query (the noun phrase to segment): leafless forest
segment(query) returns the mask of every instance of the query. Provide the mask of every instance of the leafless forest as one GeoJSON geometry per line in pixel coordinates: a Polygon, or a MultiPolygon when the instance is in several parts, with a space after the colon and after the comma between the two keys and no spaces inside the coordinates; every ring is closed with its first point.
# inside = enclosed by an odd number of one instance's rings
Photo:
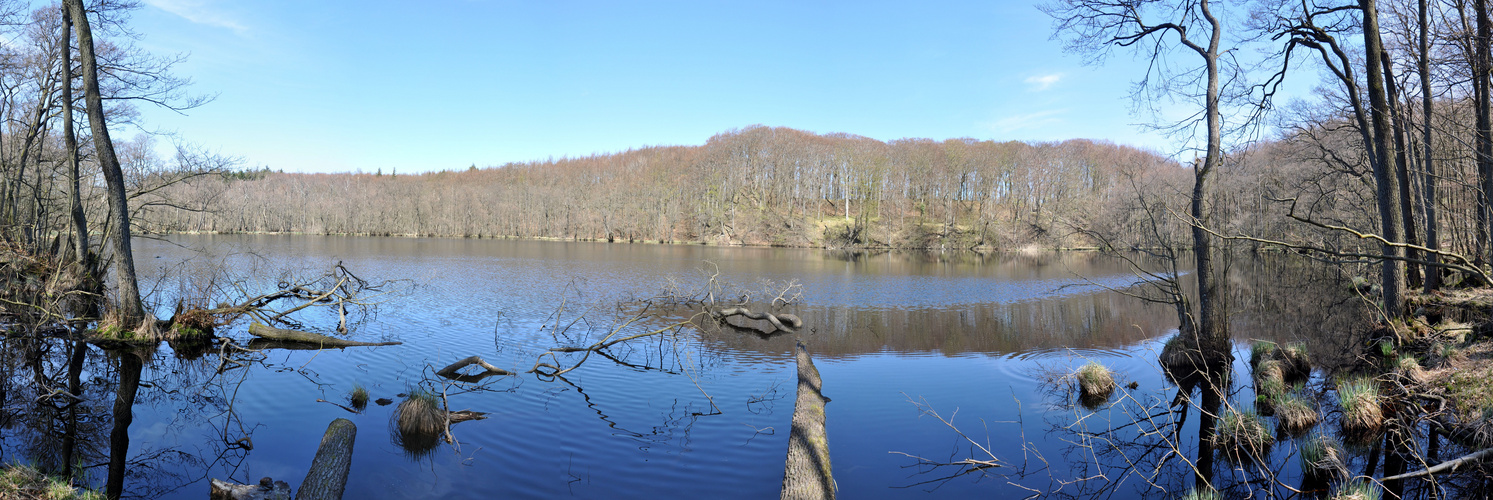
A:
{"type": "MultiPolygon", "coordinates": [[[[234,232],[580,239],[612,241],[841,247],[964,248],[1183,246],[1193,225],[1220,234],[1372,254],[1364,238],[1332,227],[1378,228],[1385,213],[1395,214],[1393,239],[1481,257],[1487,253],[1487,196],[1490,186],[1488,119],[1486,7],[1481,1],[1378,2],[1380,63],[1363,66],[1361,8],[1315,11],[1263,1],[1221,18],[1217,27],[1250,36],[1250,44],[1276,43],[1273,55],[1250,68],[1225,67],[1230,82],[1220,97],[1226,139],[1203,198],[1206,218],[1188,214],[1195,167],[1203,167],[1204,149],[1158,152],[1091,140],[1031,143],[960,139],[903,139],[886,142],[843,133],[818,134],[789,128],[756,126],[722,132],[701,145],[646,147],[624,152],[416,174],[389,172],[306,174],[274,172],[210,153],[172,137],[144,135],[115,142],[131,226],[139,232],[234,232]],[[1317,97],[1277,103],[1268,92],[1287,77],[1320,81],[1317,97]],[[1366,89],[1361,74],[1381,69],[1388,88],[1366,89]],[[1363,98],[1372,89],[1388,96],[1382,114],[1363,98]],[[1383,138],[1388,161],[1378,163],[1376,140],[1383,138]],[[1371,115],[1385,123],[1384,134],[1369,129],[1371,115]],[[176,145],[175,154],[160,154],[167,143],[176,145]]],[[[72,119],[81,86],[58,8],[8,6],[17,43],[4,47],[0,102],[0,227],[7,240],[40,249],[68,233],[95,235],[92,244],[108,240],[118,206],[105,202],[106,171],[95,157],[91,129],[72,119]],[[68,205],[74,192],[82,205],[76,217],[68,205]],[[69,146],[66,130],[77,130],[76,146],[69,146]]],[[[99,20],[98,52],[103,112],[116,128],[133,123],[136,105],[189,109],[202,103],[171,70],[178,60],[143,53],[124,32],[120,6],[106,2],[88,8],[99,20]]],[[[1197,4],[1185,2],[1156,12],[1199,23],[1197,4]]],[[[1186,96],[1186,72],[1153,90],[1186,96]]],[[[1125,40],[1075,32],[1100,46],[1125,40]]],[[[1079,12],[1098,4],[1073,2],[1079,12]]]]}

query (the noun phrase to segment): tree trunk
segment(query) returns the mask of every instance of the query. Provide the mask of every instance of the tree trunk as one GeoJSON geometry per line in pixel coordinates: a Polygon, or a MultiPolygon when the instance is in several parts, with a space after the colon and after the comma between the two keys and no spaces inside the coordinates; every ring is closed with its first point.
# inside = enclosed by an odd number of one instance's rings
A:
{"type": "Polygon", "coordinates": [[[1490,60],[1490,44],[1493,40],[1490,36],[1490,24],[1487,0],[1475,0],[1474,5],[1476,20],[1476,36],[1474,40],[1473,85],[1476,128],[1474,135],[1476,162],[1479,174],[1481,198],[1484,203],[1478,244],[1479,248],[1489,247],[1489,258],[1493,260],[1493,241],[1488,240],[1493,233],[1493,202],[1493,117],[1490,108],[1490,93],[1493,93],[1493,82],[1490,82],[1490,72],[1493,72],[1493,60],[1490,60]]]}
{"type": "Polygon", "coordinates": [[[81,62],[86,108],[95,147],[97,160],[103,172],[111,215],[109,221],[114,253],[120,327],[126,329],[134,329],[143,321],[145,316],[138,286],[131,245],[130,216],[122,171],[110,137],[104,114],[98,76],[98,65],[90,25],[81,0],[64,0],[69,9],[71,21],[76,26],[81,62]]]}
{"type": "Polygon", "coordinates": [[[62,13],[63,21],[63,34],[61,42],[61,58],[62,74],[61,97],[65,155],[69,170],[68,184],[71,219],[74,231],[75,256],[90,274],[95,273],[94,264],[90,251],[89,236],[86,218],[81,200],[78,148],[73,115],[71,51],[72,23],[68,9],[64,8],[62,13]]]}
{"type": "Polygon", "coordinates": [[[781,499],[833,499],[836,495],[836,485],[833,479],[826,430],[825,403],[829,400],[822,395],[822,381],[804,345],[800,341],[795,348],[798,376],[797,395],[792,419],[783,485],[780,494],[781,499]]]}
{"type": "Polygon", "coordinates": [[[350,420],[339,418],[329,424],[305,479],[296,495],[296,500],[338,500],[342,497],[349,473],[356,434],[356,427],[350,420]]]}
{"type": "MultiPolygon", "coordinates": [[[[1381,64],[1383,68],[1389,100],[1389,109],[1392,119],[1394,154],[1394,165],[1397,182],[1400,187],[1398,201],[1404,229],[1405,242],[1412,245],[1419,245],[1411,199],[1412,191],[1410,186],[1406,144],[1406,115],[1401,112],[1399,104],[1401,95],[1397,86],[1388,52],[1381,52],[1381,64]]],[[[1420,266],[1414,263],[1406,262],[1408,284],[1409,288],[1418,288],[1422,287],[1420,266]]],[[[1418,260],[1421,256],[1419,250],[1405,249],[1407,259],[1418,260]]]]}
{"type": "Polygon", "coordinates": [[[1202,55],[1205,61],[1207,80],[1205,118],[1208,133],[1206,155],[1201,166],[1194,164],[1194,184],[1191,196],[1190,214],[1193,219],[1191,231],[1199,290],[1199,322],[1198,327],[1199,347],[1207,365],[1228,365],[1232,360],[1227,323],[1226,309],[1221,302],[1224,298],[1212,253],[1211,236],[1208,232],[1209,209],[1206,205],[1209,189],[1210,175],[1222,161],[1222,132],[1220,102],[1220,78],[1218,66],[1221,25],[1211,13],[1208,0],[1200,2],[1201,10],[1212,26],[1212,33],[1209,45],[1202,55]]]}
{"type": "Polygon", "coordinates": [[[1371,153],[1375,181],[1377,190],[1376,194],[1383,236],[1387,242],[1380,247],[1385,257],[1381,274],[1384,311],[1389,318],[1398,318],[1403,315],[1403,300],[1405,288],[1404,266],[1397,258],[1404,256],[1404,250],[1390,243],[1402,242],[1400,213],[1396,205],[1399,197],[1397,180],[1390,157],[1390,136],[1386,90],[1381,64],[1376,64],[1371,61],[1380,61],[1383,50],[1377,14],[1376,0],[1360,0],[1363,16],[1365,56],[1366,79],[1370,101],[1372,129],[1372,142],[1366,145],[1371,153]]]}
{"type": "MultiPolygon", "coordinates": [[[[1417,63],[1422,89],[1424,161],[1424,212],[1426,224],[1426,247],[1434,250],[1439,248],[1437,212],[1436,171],[1433,156],[1432,130],[1433,103],[1429,65],[1429,17],[1427,0],[1418,0],[1419,56],[1417,63]]],[[[1427,293],[1435,291],[1441,287],[1440,268],[1427,266],[1424,289],[1427,293]]],[[[1440,257],[1432,252],[1425,256],[1427,261],[1432,264],[1437,263],[1440,257]]]]}

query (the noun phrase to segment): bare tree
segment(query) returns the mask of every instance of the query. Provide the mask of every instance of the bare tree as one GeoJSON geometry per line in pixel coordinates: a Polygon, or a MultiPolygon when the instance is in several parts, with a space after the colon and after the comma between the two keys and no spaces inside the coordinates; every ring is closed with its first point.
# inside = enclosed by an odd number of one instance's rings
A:
{"type": "MultiPolygon", "coordinates": [[[[1198,316],[1195,321],[1197,342],[1206,361],[1225,365],[1231,360],[1225,311],[1221,304],[1222,292],[1208,232],[1211,175],[1218,170],[1223,158],[1222,85],[1220,58],[1224,25],[1209,0],[1115,2],[1102,0],[1061,0],[1042,8],[1055,19],[1058,36],[1067,36],[1069,49],[1090,55],[1098,63],[1113,47],[1134,48],[1153,60],[1152,71],[1161,71],[1162,59],[1177,46],[1197,57],[1198,66],[1178,74],[1147,74],[1139,84],[1138,96],[1145,96],[1147,90],[1195,84],[1202,87],[1200,116],[1206,130],[1205,157],[1193,164],[1194,178],[1189,211],[1198,284],[1198,316]]],[[[1189,131],[1196,123],[1195,119],[1170,126],[1189,131]]],[[[1195,90],[1188,95],[1199,96],[1195,90]]]]}
{"type": "Polygon", "coordinates": [[[119,319],[123,328],[133,329],[146,319],[138,285],[130,239],[131,235],[130,216],[124,178],[107,126],[99,83],[99,71],[92,32],[82,0],[64,0],[77,31],[86,106],[98,161],[104,176],[111,214],[108,232],[111,238],[117,285],[119,319]]]}

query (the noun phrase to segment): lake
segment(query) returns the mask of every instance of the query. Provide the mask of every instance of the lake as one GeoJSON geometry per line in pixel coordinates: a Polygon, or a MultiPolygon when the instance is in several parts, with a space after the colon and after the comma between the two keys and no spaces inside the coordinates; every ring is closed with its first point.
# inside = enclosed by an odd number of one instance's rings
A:
{"type": "MultiPolygon", "coordinates": [[[[238,354],[228,370],[218,350],[147,349],[129,435],[126,495],[155,498],[203,498],[209,477],[254,484],[265,475],[299,486],[329,421],[346,417],[359,427],[345,498],[487,498],[491,496],[609,498],[768,498],[779,494],[796,382],[794,339],[805,342],[822,376],[833,471],[842,498],[953,497],[1048,494],[1134,498],[1186,491],[1193,481],[1188,462],[1150,449],[1119,452],[1150,442],[1132,421],[1170,401],[1178,389],[1164,379],[1154,359],[1178,323],[1174,309],[1128,296],[1138,279],[1126,262],[1094,253],[862,253],[824,250],[492,240],[229,235],[141,240],[136,250],[137,266],[160,316],[169,316],[177,297],[194,289],[273,288],[287,269],[317,273],[339,262],[370,283],[393,279],[400,293],[387,296],[351,332],[355,340],[397,340],[403,345],[315,351],[274,349],[238,354]],[[594,342],[647,299],[669,288],[691,291],[703,285],[715,273],[724,295],[798,283],[803,297],[785,308],[806,323],[796,334],[763,335],[739,329],[694,328],[623,344],[557,378],[526,373],[548,348],[594,342]],[[400,444],[390,422],[400,395],[422,388],[444,392],[451,408],[487,412],[487,418],[453,425],[455,442],[413,452],[400,444]],[[1113,368],[1122,384],[1137,384],[1093,411],[1075,403],[1062,376],[1092,359],[1113,368]],[[519,374],[459,385],[434,376],[435,370],[472,355],[519,374]],[[989,450],[1004,466],[977,472],[923,464],[983,457],[975,442],[989,450]],[[351,412],[348,395],[356,384],[397,403],[351,412]]],[[[6,403],[0,445],[4,460],[57,464],[70,455],[96,486],[104,483],[121,355],[59,340],[11,338],[3,360],[6,403]],[[47,394],[75,374],[85,399],[74,404],[47,394]]],[[[1240,373],[1248,374],[1246,339],[1301,340],[1322,358],[1345,355],[1338,336],[1357,319],[1357,306],[1334,275],[1287,259],[1239,256],[1230,262],[1237,292],[1229,304],[1240,373]]],[[[1196,415],[1160,448],[1197,458],[1196,415]]],[[[1282,485],[1298,474],[1291,446],[1278,444],[1273,453],[1282,485]]],[[[335,313],[306,310],[300,320],[323,331],[336,323],[335,313]]],[[[1239,376],[1230,400],[1251,402],[1247,376],[1239,376]]],[[[218,333],[248,343],[247,324],[240,322],[218,333]]],[[[1279,490],[1238,478],[1233,488],[1279,490]]],[[[555,358],[567,368],[582,358],[569,353],[555,358]]],[[[632,326],[663,326],[671,313],[632,326]]],[[[1239,478],[1223,463],[1214,475],[1239,478]]]]}

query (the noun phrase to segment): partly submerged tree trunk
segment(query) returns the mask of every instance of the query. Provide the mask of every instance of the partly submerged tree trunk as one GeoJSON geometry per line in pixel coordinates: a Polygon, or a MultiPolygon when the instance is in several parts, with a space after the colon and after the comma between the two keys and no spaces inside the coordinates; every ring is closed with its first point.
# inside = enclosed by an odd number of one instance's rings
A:
{"type": "Polygon", "coordinates": [[[325,347],[383,346],[392,345],[400,345],[402,342],[380,342],[374,343],[353,341],[302,331],[276,328],[259,323],[252,323],[249,328],[249,333],[255,336],[275,340],[301,343],[314,346],[325,347]]]}
{"type": "Polygon", "coordinates": [[[356,427],[350,420],[339,418],[329,424],[305,479],[296,495],[296,500],[338,500],[342,498],[350,469],[356,432],[356,427]]]}
{"type": "Polygon", "coordinates": [[[99,70],[90,26],[82,0],[64,0],[76,29],[81,62],[86,108],[96,152],[96,158],[103,172],[111,215],[108,232],[112,235],[112,248],[117,281],[118,311],[121,329],[133,329],[138,327],[145,317],[137,280],[131,245],[130,215],[122,171],[110,137],[104,113],[98,75],[99,70]]]}
{"type": "Polygon", "coordinates": [[[800,341],[795,348],[798,376],[797,395],[792,421],[784,477],[780,498],[787,499],[833,499],[836,495],[836,485],[833,479],[825,423],[825,403],[829,400],[822,395],[822,381],[804,345],[800,341]]]}

